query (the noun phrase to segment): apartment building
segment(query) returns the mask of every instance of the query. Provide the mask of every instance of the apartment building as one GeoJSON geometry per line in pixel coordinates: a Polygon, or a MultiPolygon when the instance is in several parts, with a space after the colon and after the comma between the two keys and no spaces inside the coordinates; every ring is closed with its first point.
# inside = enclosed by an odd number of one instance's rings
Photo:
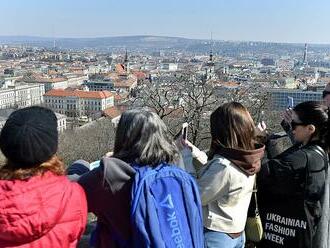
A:
{"type": "Polygon", "coordinates": [[[272,107],[273,110],[283,110],[287,108],[288,106],[288,97],[292,97],[293,99],[294,105],[296,105],[302,102],[307,101],[322,101],[322,91],[309,91],[297,89],[289,89],[284,88],[280,89],[269,89],[268,92],[270,96],[270,103],[272,107]]]}
{"type": "Polygon", "coordinates": [[[30,106],[35,105],[39,105],[43,103],[43,96],[45,92],[44,85],[40,84],[15,83],[14,85],[6,87],[7,88],[0,89],[0,109],[15,108],[21,108],[30,106]]]}
{"type": "Polygon", "coordinates": [[[44,97],[44,101],[46,106],[61,114],[65,114],[67,116],[72,118],[77,117],[85,116],[92,117],[96,115],[101,113],[104,109],[114,106],[114,96],[111,92],[107,91],[92,91],[72,90],[54,89],[45,93],[44,97]]]}

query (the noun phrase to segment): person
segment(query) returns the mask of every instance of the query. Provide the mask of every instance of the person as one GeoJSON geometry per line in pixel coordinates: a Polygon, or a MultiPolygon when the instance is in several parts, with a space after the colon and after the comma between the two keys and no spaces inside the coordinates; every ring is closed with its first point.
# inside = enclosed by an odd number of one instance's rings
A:
{"type": "Polygon", "coordinates": [[[57,117],[50,109],[34,106],[17,110],[10,115],[1,131],[0,138],[0,148],[7,160],[6,164],[0,168],[0,247],[8,247],[31,248],[35,247],[72,248],[76,246],[84,231],[87,220],[87,205],[85,193],[79,184],[70,182],[64,174],[64,165],[56,155],[58,144],[57,117]]]}
{"type": "MultiPolygon", "coordinates": [[[[283,119],[281,123],[281,125],[285,132],[286,132],[290,139],[293,144],[295,143],[294,137],[293,137],[291,128],[290,124],[292,120],[292,115],[293,111],[291,107],[290,107],[286,109],[283,115],[283,119]]],[[[330,108],[330,83],[328,83],[325,87],[322,93],[323,104],[329,108],[330,108]]]]}
{"type": "Polygon", "coordinates": [[[329,201],[328,152],[329,144],[328,123],[328,108],[320,102],[309,101],[298,104],[293,108],[291,125],[293,137],[297,143],[291,147],[273,158],[272,153],[273,147],[266,145],[269,158],[264,161],[258,177],[259,208],[264,226],[264,238],[258,247],[286,247],[309,248],[313,247],[322,248],[328,248],[330,244],[329,235],[329,201]]]}
{"type": "Polygon", "coordinates": [[[191,150],[187,149],[182,150],[183,159],[186,164],[192,161],[191,156],[204,165],[197,175],[197,180],[201,196],[203,208],[205,247],[210,248],[216,247],[243,248],[245,244],[245,239],[244,230],[250,201],[255,181],[255,175],[259,170],[264,151],[264,146],[256,142],[256,128],[252,119],[248,111],[242,104],[236,102],[224,103],[212,113],[210,118],[211,144],[207,162],[207,156],[196,147],[187,142],[191,150]]]}
{"type": "MultiPolygon", "coordinates": [[[[153,245],[146,245],[144,240],[138,243],[131,243],[135,234],[132,225],[132,197],[135,196],[132,189],[136,184],[135,178],[137,171],[141,172],[141,170],[137,170],[136,166],[147,171],[151,168],[159,168],[158,166],[162,164],[175,164],[180,158],[178,149],[169,135],[166,127],[158,115],[146,109],[133,109],[124,112],[121,116],[116,132],[113,154],[109,157],[107,156],[101,159],[98,167],[80,176],[78,181],[85,190],[87,197],[89,211],[94,213],[97,217],[97,227],[92,238],[92,244],[96,247],[160,247],[153,245]]],[[[141,211],[147,211],[148,216],[153,216],[153,218],[145,219],[144,224],[156,221],[156,217],[149,211],[150,203],[141,211]]],[[[174,200],[167,195],[166,201],[159,203],[169,209],[172,209],[174,200]]],[[[80,174],[76,171],[84,171],[87,166],[76,164],[77,169],[71,169],[72,174],[80,174]]],[[[159,197],[155,190],[154,195],[155,199],[159,197]]],[[[202,223],[202,215],[200,209],[200,223],[202,223]]],[[[188,173],[181,170],[180,171],[190,177],[188,173]]],[[[169,238],[158,236],[155,240],[163,238],[169,238]]],[[[163,223],[162,229],[165,229],[166,223],[163,223]]],[[[199,198],[197,186],[196,187],[196,194],[199,198]]],[[[174,240],[179,242],[180,236],[174,240]]],[[[172,187],[176,186],[173,180],[172,187]]],[[[196,214],[194,219],[199,219],[196,214]]],[[[156,228],[160,228],[159,222],[156,228]]],[[[202,234],[202,226],[200,225],[201,232],[202,234]]],[[[191,222],[193,219],[185,221],[191,222]]],[[[190,246],[193,247],[202,247],[200,246],[190,246]]],[[[164,182],[159,185],[165,185],[164,182]]]]}

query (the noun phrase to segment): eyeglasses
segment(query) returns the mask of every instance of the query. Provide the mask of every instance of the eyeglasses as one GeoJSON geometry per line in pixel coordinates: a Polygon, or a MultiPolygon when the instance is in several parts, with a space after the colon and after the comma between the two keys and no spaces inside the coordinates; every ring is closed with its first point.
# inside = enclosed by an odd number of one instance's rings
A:
{"type": "Polygon", "coordinates": [[[328,91],[324,90],[322,93],[322,97],[324,98],[328,95],[330,94],[330,91],[328,91]]]}
{"type": "Polygon", "coordinates": [[[297,122],[293,121],[291,121],[291,127],[293,131],[297,126],[305,125],[307,125],[309,124],[297,122]]]}

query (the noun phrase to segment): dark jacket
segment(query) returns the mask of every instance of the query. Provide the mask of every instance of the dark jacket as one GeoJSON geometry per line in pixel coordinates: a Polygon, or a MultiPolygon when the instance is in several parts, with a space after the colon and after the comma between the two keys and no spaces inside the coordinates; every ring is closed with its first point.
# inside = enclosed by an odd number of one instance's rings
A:
{"type": "Polygon", "coordinates": [[[274,247],[325,248],[329,248],[329,243],[324,238],[328,237],[329,215],[329,202],[328,167],[327,156],[321,147],[315,143],[311,143],[304,146],[296,145],[275,157],[265,161],[258,176],[258,184],[259,206],[265,232],[264,239],[257,247],[265,247],[270,248],[274,247]]]}
{"type": "Polygon", "coordinates": [[[78,182],[85,190],[87,198],[89,212],[93,212],[98,218],[98,230],[96,238],[96,247],[107,248],[117,247],[117,240],[127,240],[131,237],[130,216],[130,195],[132,183],[135,173],[134,169],[128,164],[121,160],[114,158],[103,158],[99,167],[81,176],[78,182]]]}

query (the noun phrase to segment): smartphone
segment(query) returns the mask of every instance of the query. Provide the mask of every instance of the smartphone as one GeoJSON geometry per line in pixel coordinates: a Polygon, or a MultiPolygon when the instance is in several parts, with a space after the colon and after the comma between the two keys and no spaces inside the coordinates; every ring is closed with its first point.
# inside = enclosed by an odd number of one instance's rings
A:
{"type": "Polygon", "coordinates": [[[287,99],[287,103],[288,107],[287,105],[288,108],[293,108],[294,106],[294,104],[293,97],[289,97],[288,95],[287,99]]]}
{"type": "Polygon", "coordinates": [[[259,118],[259,123],[265,122],[264,121],[265,118],[264,117],[265,115],[263,109],[260,113],[259,118]]]}
{"type": "Polygon", "coordinates": [[[186,140],[187,140],[188,132],[188,123],[186,122],[182,124],[182,128],[181,133],[183,139],[186,140]]]}

